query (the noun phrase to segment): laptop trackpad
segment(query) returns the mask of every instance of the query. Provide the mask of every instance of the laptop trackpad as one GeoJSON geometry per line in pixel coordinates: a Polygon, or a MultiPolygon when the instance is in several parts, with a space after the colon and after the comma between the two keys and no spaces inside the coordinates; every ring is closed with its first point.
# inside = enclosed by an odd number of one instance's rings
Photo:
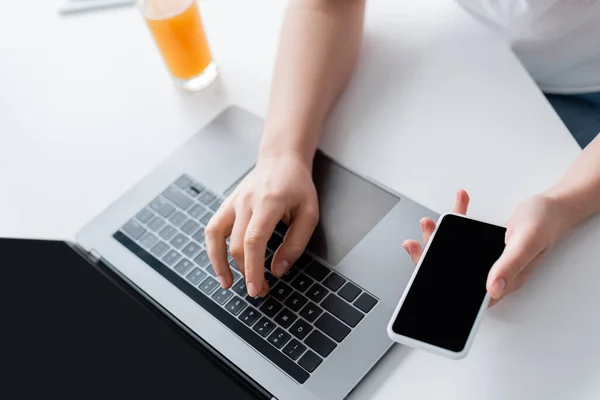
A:
{"type": "Polygon", "coordinates": [[[310,250],[332,265],[337,265],[388,212],[398,203],[400,199],[341,166],[320,151],[317,151],[314,161],[313,178],[319,198],[320,220],[308,246],[310,250]]]}

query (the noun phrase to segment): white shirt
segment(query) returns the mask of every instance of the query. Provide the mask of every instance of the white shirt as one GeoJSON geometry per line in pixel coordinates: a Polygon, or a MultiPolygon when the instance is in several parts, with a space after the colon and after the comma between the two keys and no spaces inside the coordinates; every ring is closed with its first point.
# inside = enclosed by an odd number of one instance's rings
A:
{"type": "Polygon", "coordinates": [[[525,67],[543,91],[550,93],[580,93],[600,91],[600,0],[457,0],[461,5],[478,19],[490,26],[509,42],[525,67]]]}

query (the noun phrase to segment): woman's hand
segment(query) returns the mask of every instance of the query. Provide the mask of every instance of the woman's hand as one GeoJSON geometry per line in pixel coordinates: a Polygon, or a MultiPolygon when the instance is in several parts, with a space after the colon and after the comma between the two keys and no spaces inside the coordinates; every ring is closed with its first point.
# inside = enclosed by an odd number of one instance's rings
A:
{"type": "MultiPolygon", "coordinates": [[[[542,258],[555,243],[566,233],[569,225],[559,202],[549,195],[536,195],[521,203],[506,223],[507,232],[505,238],[506,246],[504,252],[491,269],[488,275],[486,286],[488,292],[492,298],[491,306],[510,293],[520,288],[539,264],[542,258]]],[[[415,264],[419,261],[423,251],[423,247],[417,240],[407,240],[403,244],[415,264]]],[[[453,212],[462,214],[466,214],[469,202],[469,195],[463,190],[458,192],[453,212]]],[[[436,227],[435,222],[428,218],[424,218],[420,222],[423,233],[423,239],[425,246],[436,227]]]]}
{"type": "Polygon", "coordinates": [[[206,238],[208,253],[222,288],[230,287],[232,283],[232,275],[228,264],[226,248],[226,238],[230,236],[230,252],[240,270],[246,279],[247,291],[250,296],[265,296],[269,288],[264,278],[264,266],[267,243],[279,222],[283,221],[289,228],[282,244],[273,256],[272,271],[277,277],[281,277],[303,252],[318,222],[318,205],[316,192],[312,178],[312,165],[293,153],[287,153],[275,156],[261,156],[255,167],[226,200],[212,219],[206,229],[206,238]]]}

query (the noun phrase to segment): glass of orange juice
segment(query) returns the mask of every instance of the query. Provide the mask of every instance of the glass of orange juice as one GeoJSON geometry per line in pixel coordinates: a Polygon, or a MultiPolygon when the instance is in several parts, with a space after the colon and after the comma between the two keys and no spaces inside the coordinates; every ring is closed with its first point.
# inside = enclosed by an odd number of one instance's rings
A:
{"type": "Polygon", "coordinates": [[[212,58],[209,46],[206,37],[196,0],[139,0],[138,6],[146,22],[167,67],[177,84],[186,91],[197,91],[207,86],[214,81],[218,74],[218,70],[212,58]]]}

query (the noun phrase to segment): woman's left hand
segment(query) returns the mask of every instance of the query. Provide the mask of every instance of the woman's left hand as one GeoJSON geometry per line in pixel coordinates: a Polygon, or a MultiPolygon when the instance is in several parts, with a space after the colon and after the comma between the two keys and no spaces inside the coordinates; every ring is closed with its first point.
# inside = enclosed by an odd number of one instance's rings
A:
{"type": "MultiPolygon", "coordinates": [[[[550,196],[542,194],[531,197],[520,204],[506,223],[505,250],[489,272],[486,287],[492,299],[490,306],[512,292],[520,288],[539,264],[542,258],[566,232],[569,226],[558,202],[550,196]]],[[[407,240],[403,244],[415,264],[419,261],[423,251],[423,247],[417,240],[407,240]]],[[[453,213],[466,214],[469,202],[469,195],[461,189],[458,193],[453,213]]],[[[428,218],[423,218],[420,222],[423,233],[423,239],[425,246],[436,227],[435,222],[428,218]]]]}

